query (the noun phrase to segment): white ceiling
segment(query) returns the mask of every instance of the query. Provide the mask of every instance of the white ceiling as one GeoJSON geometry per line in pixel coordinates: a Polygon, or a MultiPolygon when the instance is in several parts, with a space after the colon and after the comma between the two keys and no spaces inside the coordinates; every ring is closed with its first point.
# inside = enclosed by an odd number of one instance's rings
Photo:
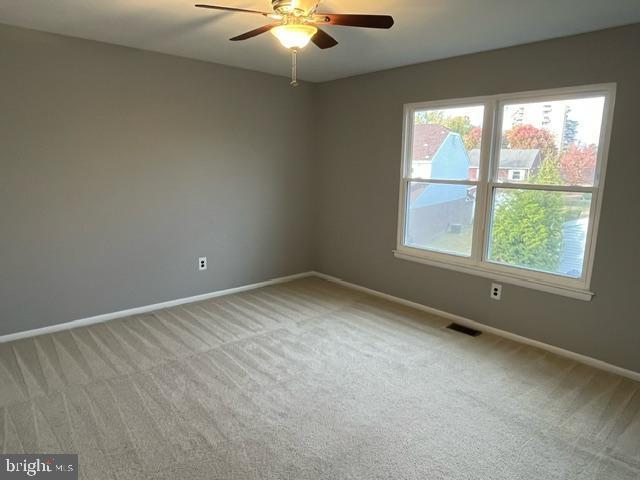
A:
{"type": "MultiPolygon", "coordinates": [[[[339,13],[391,14],[397,23],[389,31],[342,27],[325,27],[340,43],[337,47],[322,51],[310,44],[299,57],[299,78],[310,81],[324,81],[404,65],[600,29],[618,25],[640,22],[640,0],[322,0],[319,11],[339,13]]],[[[228,38],[265,24],[267,19],[257,15],[222,12],[193,8],[194,0],[0,0],[0,23],[3,23],[193,58],[286,76],[289,72],[289,56],[272,35],[267,34],[242,42],[229,42],[228,38]]],[[[270,11],[270,0],[200,0],[205,3],[270,11]]]]}

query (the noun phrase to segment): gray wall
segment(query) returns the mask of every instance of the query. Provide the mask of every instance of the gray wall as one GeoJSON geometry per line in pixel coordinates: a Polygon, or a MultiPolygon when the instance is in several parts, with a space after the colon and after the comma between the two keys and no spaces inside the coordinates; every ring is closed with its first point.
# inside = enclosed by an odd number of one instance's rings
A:
{"type": "Polygon", "coordinates": [[[638,132],[640,104],[640,24],[628,27],[428,63],[331,82],[316,87],[317,134],[316,179],[316,222],[314,238],[315,269],[368,287],[474,319],[485,324],[607,361],[640,372],[640,319],[638,296],[640,292],[640,213],[640,138],[638,132]],[[505,284],[501,302],[489,299],[490,280],[393,258],[395,248],[403,103],[578,85],[602,82],[618,82],[618,91],[605,193],[592,284],[596,296],[590,303],[505,284]]]}
{"type": "Polygon", "coordinates": [[[465,316],[496,327],[640,371],[640,318],[634,297],[639,290],[640,164],[637,139],[640,86],[640,25],[423,64],[291,90],[284,78],[146,52],[0,25],[0,335],[250,283],[313,268],[382,291],[465,316]],[[394,259],[403,103],[612,81],[618,83],[618,95],[593,283],[596,297],[588,303],[505,284],[502,302],[490,301],[488,279],[394,259]],[[209,257],[209,271],[196,270],[197,256],[209,257]]]}
{"type": "Polygon", "coordinates": [[[293,91],[284,78],[98,43],[0,25],[0,335],[241,285],[310,269],[309,151],[311,128],[311,88],[306,84],[293,91]],[[208,256],[209,270],[201,273],[195,268],[198,256],[208,256]]]}

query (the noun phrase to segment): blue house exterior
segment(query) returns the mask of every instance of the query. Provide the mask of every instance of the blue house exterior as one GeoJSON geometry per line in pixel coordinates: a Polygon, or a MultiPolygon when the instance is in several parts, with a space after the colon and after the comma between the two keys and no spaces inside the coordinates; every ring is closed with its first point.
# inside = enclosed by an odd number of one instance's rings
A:
{"type": "MultiPolygon", "coordinates": [[[[445,139],[433,157],[431,169],[431,178],[444,180],[448,179],[463,180],[468,178],[470,161],[462,139],[459,134],[450,132],[445,139]]],[[[412,208],[417,208],[439,204],[464,199],[466,199],[468,187],[464,185],[454,185],[432,184],[411,204],[412,208]]]]}
{"type": "MultiPolygon", "coordinates": [[[[419,246],[428,246],[430,242],[444,233],[452,231],[460,231],[463,227],[471,225],[473,216],[475,190],[466,185],[430,184],[415,184],[411,194],[409,209],[409,216],[406,234],[407,243],[419,246]]],[[[440,145],[430,158],[430,178],[444,180],[463,180],[468,179],[470,160],[460,134],[448,131],[440,145]]]]}

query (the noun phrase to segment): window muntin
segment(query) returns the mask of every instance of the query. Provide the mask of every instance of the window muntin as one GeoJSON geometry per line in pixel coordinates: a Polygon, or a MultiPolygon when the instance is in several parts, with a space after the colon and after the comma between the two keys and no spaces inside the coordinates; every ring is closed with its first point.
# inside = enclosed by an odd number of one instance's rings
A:
{"type": "MultiPolygon", "coordinates": [[[[590,298],[589,286],[607,147],[615,85],[603,85],[549,91],[417,104],[406,106],[405,147],[399,225],[398,256],[494,278],[511,278],[516,283],[529,282],[534,289],[544,285],[556,286],[558,292],[571,290],[580,293],[575,298],[590,298]],[[468,186],[473,207],[469,225],[455,221],[424,224],[416,227],[415,211],[416,199],[407,199],[407,193],[416,183],[407,167],[412,159],[407,154],[416,116],[426,117],[429,112],[458,112],[469,105],[482,108],[484,120],[480,126],[478,151],[469,155],[469,173],[464,180],[441,180],[434,177],[433,183],[468,186]],[[547,250],[547,261],[532,260],[539,246],[535,240],[526,243],[520,235],[536,230],[547,250]],[[536,219],[535,210],[544,211],[550,204],[554,213],[535,229],[528,224],[536,219]],[[527,215],[511,211],[504,206],[517,200],[533,210],[527,215]],[[523,129],[509,141],[506,134],[515,125],[532,125],[538,130],[523,129]],[[532,139],[521,133],[528,131],[543,135],[532,139]],[[530,152],[505,153],[505,150],[539,150],[530,152]],[[416,241],[418,230],[430,234],[416,241]],[[551,157],[543,147],[556,146],[551,157]],[[506,224],[517,230],[505,235],[506,224]],[[477,158],[477,163],[470,162],[472,155],[477,158]],[[553,143],[543,143],[550,138],[553,143]],[[558,118],[564,123],[558,126],[558,118]]],[[[440,217],[453,216],[445,204],[438,207],[440,217]]]]}

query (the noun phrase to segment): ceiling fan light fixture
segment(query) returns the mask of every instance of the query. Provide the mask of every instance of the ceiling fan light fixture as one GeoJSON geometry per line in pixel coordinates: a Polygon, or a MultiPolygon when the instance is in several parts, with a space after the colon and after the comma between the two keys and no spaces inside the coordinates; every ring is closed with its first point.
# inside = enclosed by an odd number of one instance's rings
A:
{"type": "Polygon", "coordinates": [[[301,49],[308,45],[312,37],[316,34],[318,30],[315,26],[303,24],[285,24],[272,28],[271,32],[280,42],[286,49],[301,49]]]}

